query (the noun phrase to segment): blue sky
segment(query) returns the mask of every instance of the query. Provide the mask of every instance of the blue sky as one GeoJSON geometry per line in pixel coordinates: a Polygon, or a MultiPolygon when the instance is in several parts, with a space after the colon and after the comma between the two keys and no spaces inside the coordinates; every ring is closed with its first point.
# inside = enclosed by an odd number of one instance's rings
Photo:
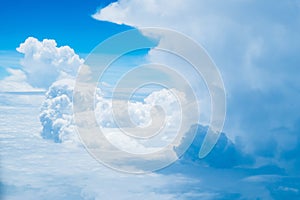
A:
{"type": "Polygon", "coordinates": [[[1,28],[0,36],[1,40],[1,50],[15,50],[15,48],[29,36],[33,36],[39,39],[50,38],[55,38],[55,39],[59,45],[68,45],[73,47],[77,52],[84,53],[90,52],[99,42],[116,33],[129,29],[129,27],[125,26],[116,25],[112,23],[95,21],[91,16],[96,10],[109,4],[112,1],[104,0],[93,0],[89,1],[79,0],[70,1],[48,0],[43,1],[33,0],[26,1],[18,0],[6,0],[1,2],[1,10],[0,14],[1,20],[0,24],[1,28]],[[89,38],[88,40],[84,40],[81,38],[89,38]]]}
{"type": "MultiPolygon", "coordinates": [[[[114,3],[104,0],[43,0],[3,0],[0,9],[0,137],[1,160],[0,169],[0,197],[22,199],[22,197],[44,199],[104,199],[111,195],[115,199],[296,199],[300,198],[300,125],[300,83],[299,79],[300,67],[300,2],[295,0],[275,1],[241,1],[229,0],[225,2],[198,0],[120,0],[114,3]],[[186,35],[203,46],[217,66],[222,76],[226,91],[227,112],[223,133],[211,153],[204,160],[199,160],[197,154],[207,127],[200,125],[191,127],[190,132],[198,126],[197,137],[183,157],[168,168],[146,175],[137,176],[117,172],[98,163],[83,148],[74,130],[72,105],[73,85],[78,69],[92,50],[102,41],[117,33],[131,29],[139,29],[152,26],[176,30],[186,35]]],[[[104,79],[103,87],[111,88],[111,84],[133,65],[148,61],[177,67],[183,69],[188,66],[171,56],[152,50],[133,52],[123,59],[118,60],[104,79]]],[[[148,97],[142,96],[140,102],[133,102],[131,111],[136,124],[145,124],[149,119],[149,106],[161,101],[169,108],[174,108],[164,101],[170,97],[166,91],[152,91],[148,97]]],[[[120,144],[132,142],[117,136],[111,116],[110,104],[100,96],[100,103],[95,105],[101,118],[99,124],[112,131],[110,138],[120,144]]],[[[200,85],[198,93],[203,104],[203,118],[207,119],[210,113],[209,97],[200,85]]],[[[177,112],[169,112],[168,118],[176,121],[177,112]]],[[[190,81],[196,85],[198,80],[191,74],[190,81]]],[[[150,34],[146,32],[142,32],[144,38],[150,34]]],[[[135,145],[137,149],[144,148],[140,145],[135,145]]]]}

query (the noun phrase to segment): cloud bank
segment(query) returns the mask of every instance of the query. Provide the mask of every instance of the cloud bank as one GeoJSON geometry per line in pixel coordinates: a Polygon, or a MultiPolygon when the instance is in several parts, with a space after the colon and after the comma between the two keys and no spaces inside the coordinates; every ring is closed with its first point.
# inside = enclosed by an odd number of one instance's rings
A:
{"type": "MultiPolygon", "coordinates": [[[[113,109],[123,109],[124,106],[128,106],[128,114],[123,112],[124,116],[119,116],[119,121],[116,123],[113,115],[112,104],[111,100],[104,98],[99,88],[97,91],[95,105],[95,115],[100,128],[104,130],[108,139],[119,148],[135,152],[147,151],[146,146],[151,151],[154,147],[167,145],[175,135],[170,133],[166,135],[162,133],[154,140],[147,142],[140,142],[131,138],[120,131],[119,128],[126,128],[133,123],[134,126],[143,127],[149,126],[152,121],[151,109],[155,106],[160,105],[164,110],[165,114],[164,119],[159,119],[165,121],[164,125],[166,129],[176,129],[180,121],[180,109],[178,109],[177,99],[175,98],[170,90],[164,89],[152,92],[141,101],[134,101],[128,102],[120,100],[113,109]]],[[[73,117],[72,102],[73,104],[72,98],[75,80],[73,79],[63,79],[53,83],[50,87],[46,94],[46,97],[41,108],[40,121],[42,125],[42,132],[41,134],[43,138],[52,140],[59,143],[64,143],[81,144],[75,130],[75,125],[73,117]]]]}
{"type": "MultiPolygon", "coordinates": [[[[3,145],[1,145],[1,157],[4,164],[2,179],[0,185],[4,194],[12,198],[21,198],[63,199],[67,196],[76,199],[98,199],[105,198],[128,199],[237,199],[245,198],[252,199],[260,198],[264,199],[299,198],[299,177],[287,177],[284,170],[275,165],[267,165],[253,169],[253,156],[261,155],[265,157],[270,157],[274,162],[274,156],[280,155],[287,163],[286,170],[289,166],[297,176],[299,163],[297,156],[299,150],[298,123],[294,124],[293,129],[275,129],[276,136],[273,141],[268,140],[268,145],[264,147],[270,152],[261,149],[256,151],[254,155],[249,156],[243,152],[242,143],[232,142],[225,134],[221,135],[220,139],[212,152],[203,160],[199,160],[197,156],[206,128],[200,125],[192,127],[198,129],[197,135],[192,145],[179,161],[169,168],[164,169],[157,174],[152,174],[145,176],[133,176],[115,173],[105,168],[99,168],[99,164],[88,155],[80,148],[68,148],[64,145],[43,141],[38,137],[32,137],[32,132],[38,131],[38,125],[33,123],[32,110],[28,110],[20,115],[14,115],[21,111],[17,107],[15,110],[3,109],[3,118],[10,122],[9,127],[1,126],[2,132],[7,134],[3,136],[3,145]],[[23,122],[24,115],[32,116],[23,122]],[[290,133],[288,137],[283,136],[285,132],[290,133]],[[117,189],[111,187],[112,183],[117,189]],[[25,128],[30,124],[30,129],[25,128]]],[[[57,77],[55,82],[50,86],[41,110],[40,119],[43,126],[42,136],[55,142],[70,143],[76,143],[78,139],[73,129],[72,108],[72,93],[74,80],[68,76],[63,75],[57,77]]],[[[176,113],[172,103],[174,102],[168,90],[161,90],[152,93],[141,102],[130,102],[130,115],[135,124],[142,126],[147,125],[151,120],[149,110],[152,105],[160,103],[170,111],[167,112],[171,125],[172,119],[176,119],[176,113]]],[[[97,107],[101,126],[112,128],[116,126],[111,119],[110,102],[99,95],[97,107]]],[[[25,73],[19,73],[22,81],[26,78],[25,73]]],[[[262,142],[261,148],[267,143],[262,142]]],[[[62,75],[67,72],[63,69],[62,75]]]]}
{"type": "MultiPolygon", "coordinates": [[[[243,149],[257,158],[257,165],[262,165],[276,161],[276,165],[290,169],[289,173],[298,173],[299,162],[287,162],[281,155],[291,152],[290,147],[297,151],[296,142],[299,134],[295,132],[295,127],[299,120],[298,110],[300,97],[298,76],[300,59],[297,53],[300,49],[299,30],[300,10],[298,3],[293,1],[272,2],[268,1],[244,1],[238,2],[233,0],[224,2],[198,0],[176,1],[171,2],[166,0],[158,1],[120,0],[101,9],[92,16],[96,19],[120,24],[124,24],[138,28],[151,26],[175,29],[191,37],[201,44],[206,48],[221,71],[228,94],[227,103],[227,121],[224,129],[230,139],[236,143],[240,143],[243,149]]],[[[175,65],[168,57],[160,55],[151,50],[149,54],[150,61],[167,64],[175,65]]]]}

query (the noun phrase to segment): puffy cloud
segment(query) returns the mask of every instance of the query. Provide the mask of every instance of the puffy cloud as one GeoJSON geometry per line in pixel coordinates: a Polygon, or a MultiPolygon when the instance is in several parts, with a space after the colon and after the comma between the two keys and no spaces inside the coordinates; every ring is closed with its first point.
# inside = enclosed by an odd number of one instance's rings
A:
{"type": "MultiPolygon", "coordinates": [[[[238,140],[246,151],[260,158],[267,159],[263,162],[283,162],[278,160],[278,152],[290,152],[289,147],[297,148],[293,142],[298,132],[292,131],[294,123],[298,121],[299,99],[300,101],[298,76],[299,72],[298,63],[300,62],[298,54],[300,45],[299,34],[299,3],[288,1],[274,3],[270,1],[239,1],[231,0],[226,2],[197,0],[178,1],[156,0],[120,0],[101,9],[93,15],[95,19],[130,25],[137,28],[148,27],[160,27],[174,29],[190,36],[206,48],[220,69],[227,91],[227,122],[224,129],[231,140],[238,140]],[[281,128],[285,127],[279,131],[273,131],[281,128]]],[[[150,61],[176,66],[172,59],[166,56],[162,56],[151,50],[149,54],[150,61]]],[[[296,167],[296,163],[289,163],[296,167]]]]}
{"type": "Polygon", "coordinates": [[[64,141],[69,142],[76,143],[79,141],[77,136],[75,132],[73,119],[72,102],[73,89],[74,85],[74,80],[70,79],[63,79],[53,83],[47,92],[46,96],[41,108],[40,119],[43,126],[41,134],[43,138],[54,140],[56,142],[60,142],[64,141]]]}
{"type": "MultiPolygon", "coordinates": [[[[119,135],[123,133],[117,130],[121,127],[127,127],[133,123],[134,126],[145,127],[151,124],[153,115],[151,117],[153,106],[158,105],[162,107],[165,113],[165,116],[156,116],[159,117],[165,117],[165,124],[164,124],[167,129],[173,129],[177,127],[180,121],[180,110],[178,107],[177,99],[173,96],[175,91],[164,89],[150,93],[142,102],[126,102],[121,100],[114,104],[116,110],[124,110],[124,106],[128,106],[128,113],[120,113],[122,114],[119,118],[118,124],[116,124],[113,114],[112,104],[111,99],[105,99],[99,88],[97,91],[95,109],[95,113],[98,123],[102,129],[108,130],[106,135],[112,143],[121,145],[120,147],[124,149],[140,146],[140,148],[136,150],[143,149],[144,144],[137,143],[127,135],[119,135]],[[126,139],[126,143],[122,142],[126,139]]],[[[61,142],[78,143],[78,138],[74,129],[75,126],[73,118],[72,101],[73,90],[75,82],[74,79],[63,79],[53,83],[47,92],[41,109],[40,120],[43,127],[42,132],[42,136],[47,139],[50,139],[56,142],[61,142]]],[[[151,143],[153,147],[159,144],[157,142],[164,144],[174,137],[172,134],[168,135],[160,134],[163,138],[163,142],[159,141],[158,139],[151,143]]],[[[183,101],[184,97],[181,93],[177,92],[179,97],[180,95],[183,101]]],[[[147,144],[150,148],[151,151],[151,145],[147,144]]]]}
{"type": "MultiPolygon", "coordinates": [[[[121,123],[116,124],[113,115],[112,100],[104,98],[99,88],[96,98],[95,114],[100,125],[109,141],[121,149],[135,153],[157,151],[156,147],[167,145],[171,140],[173,135],[163,135],[153,141],[141,143],[124,134],[117,129],[128,126],[128,120],[132,121],[134,125],[142,127],[148,126],[152,122],[151,109],[154,105],[159,105],[164,109],[166,118],[161,120],[166,120],[165,125],[169,128],[173,128],[180,123],[180,111],[177,107],[176,103],[177,99],[175,98],[170,90],[164,89],[152,92],[140,102],[127,102],[119,100],[117,104],[114,104],[114,108],[119,110],[124,108],[124,106],[128,106],[128,116],[126,113],[118,119],[122,119],[121,123]]],[[[44,138],[53,140],[56,142],[78,143],[79,141],[74,129],[75,127],[73,119],[72,103],[72,99],[74,80],[70,79],[65,79],[57,81],[51,86],[46,94],[46,98],[43,104],[40,116],[40,120],[43,126],[42,135],[44,138]]],[[[199,150],[207,130],[207,128],[200,125],[194,125],[187,134],[187,137],[183,139],[181,144],[175,149],[175,153],[189,136],[197,128],[197,132],[196,137],[190,147],[182,157],[180,162],[192,162],[193,164],[202,163],[207,163],[209,166],[217,168],[230,168],[238,166],[254,164],[252,158],[244,154],[241,149],[228,139],[223,132],[220,138],[213,150],[204,160],[199,160],[198,156],[199,150]]],[[[182,99],[184,102],[184,96],[177,92],[182,99]]]]}
{"type": "Polygon", "coordinates": [[[234,167],[251,165],[254,163],[254,159],[250,155],[246,155],[239,146],[235,144],[229,139],[226,137],[225,133],[221,133],[220,137],[218,141],[211,152],[203,159],[199,159],[199,151],[202,144],[208,128],[200,125],[194,125],[187,134],[185,138],[183,138],[181,144],[175,148],[175,152],[183,146],[190,135],[190,134],[196,130],[196,135],[192,143],[185,153],[184,153],[180,159],[180,163],[187,163],[200,164],[207,163],[210,167],[219,168],[230,168],[234,167]]]}
{"type": "Polygon", "coordinates": [[[55,40],[47,39],[40,41],[32,37],[28,37],[17,49],[17,51],[25,55],[21,62],[23,69],[26,73],[28,83],[33,86],[36,87],[48,88],[53,82],[64,77],[70,77],[75,76],[79,67],[84,61],[75,53],[73,49],[68,46],[57,47],[55,40]]]}
{"type": "Polygon", "coordinates": [[[22,68],[18,69],[15,69],[7,67],[6,70],[9,75],[0,80],[0,92],[3,92],[0,97],[6,104],[14,104],[31,105],[33,98],[39,103],[41,98],[38,95],[46,91],[50,85],[57,80],[67,78],[74,78],[80,65],[83,63],[83,59],[80,59],[78,55],[69,46],[57,47],[55,40],[44,39],[43,41],[39,41],[35,38],[29,36],[17,49],[18,52],[24,54],[24,56],[21,61],[22,68]],[[13,98],[11,92],[21,94],[19,95],[14,95],[13,98]],[[30,97],[24,93],[32,95],[30,97]],[[33,96],[33,92],[37,94],[33,96]]]}
{"type": "Polygon", "coordinates": [[[41,41],[32,37],[28,37],[17,49],[18,52],[24,54],[24,56],[21,61],[22,70],[9,70],[13,75],[4,79],[2,87],[10,91],[28,90],[32,91],[36,87],[48,89],[41,109],[40,120],[43,126],[41,135],[45,138],[53,140],[57,142],[67,141],[72,142],[78,142],[77,134],[75,134],[73,125],[72,100],[74,81],[78,68],[82,65],[83,61],[69,46],[58,47],[55,40],[47,39],[41,41]]]}
{"type": "MultiPolygon", "coordinates": [[[[290,89],[285,86],[289,81],[295,86],[299,87],[298,78],[294,72],[298,70],[295,64],[298,61],[296,52],[299,52],[299,41],[298,37],[299,27],[297,24],[300,18],[296,11],[297,2],[279,2],[275,5],[269,2],[253,1],[243,1],[237,2],[234,0],[224,2],[195,0],[179,1],[156,0],[152,1],[126,0],[120,0],[101,9],[93,15],[95,19],[125,24],[139,28],[144,27],[154,27],[171,28],[188,35],[205,46],[219,67],[222,73],[228,94],[231,96],[237,95],[241,92],[257,93],[271,90],[275,87],[280,88],[280,91],[290,89]],[[285,60],[292,60],[292,62],[282,62],[285,60]],[[267,6],[270,12],[264,11],[267,6]],[[277,14],[271,15],[267,13],[275,13],[277,14]],[[258,21],[255,18],[264,19],[258,21]],[[290,15],[282,14],[286,12],[290,15]],[[237,72],[239,76],[234,76],[237,72]]],[[[171,63],[169,58],[158,58],[157,54],[151,55],[150,51],[151,61],[171,63]]],[[[234,100],[229,99],[230,103],[234,100]]]]}
{"type": "MultiPolygon", "coordinates": [[[[127,117],[137,126],[144,127],[150,125],[152,120],[151,109],[155,106],[161,106],[164,111],[166,116],[156,116],[159,117],[166,117],[166,122],[164,123],[170,127],[175,127],[179,120],[180,113],[179,105],[171,90],[163,89],[158,91],[154,91],[144,98],[142,102],[139,101],[135,102],[128,102],[121,100],[113,105],[118,107],[112,108],[112,104],[111,100],[107,100],[101,96],[98,96],[97,102],[95,109],[96,115],[98,118],[99,124],[103,127],[109,128],[113,128],[118,127],[119,124],[125,127],[129,125],[127,117]],[[124,106],[128,106],[128,113],[122,113],[123,115],[118,118],[122,120],[118,125],[114,123],[113,109],[119,110],[123,108],[124,106]]],[[[184,100],[184,96],[178,92],[172,91],[182,96],[180,100],[184,100]]],[[[165,120],[164,118],[160,120],[165,120]]]]}

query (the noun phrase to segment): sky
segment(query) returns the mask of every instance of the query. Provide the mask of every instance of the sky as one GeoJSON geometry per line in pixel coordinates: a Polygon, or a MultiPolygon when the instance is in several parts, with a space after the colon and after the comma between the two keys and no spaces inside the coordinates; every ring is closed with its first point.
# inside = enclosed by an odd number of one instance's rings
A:
{"type": "MultiPolygon", "coordinates": [[[[0,159],[0,197],[4,199],[60,199],[106,199],[109,195],[114,199],[299,199],[300,195],[300,125],[300,84],[299,79],[300,67],[300,2],[296,0],[270,1],[247,0],[243,1],[229,0],[225,2],[197,0],[121,0],[117,1],[89,0],[59,1],[51,0],[3,0],[0,9],[0,117],[0,159]],[[96,161],[86,150],[76,132],[73,107],[73,101],[83,100],[82,109],[86,111],[91,108],[83,106],[92,97],[96,99],[94,107],[97,118],[97,125],[105,130],[105,137],[117,147],[129,152],[154,152],[172,139],[173,135],[166,131],[167,135],[155,137],[149,142],[137,142],[128,135],[120,135],[119,125],[112,118],[114,107],[118,109],[122,126],[127,126],[129,117],[136,126],[145,127],[153,121],[152,115],[161,122],[165,116],[167,128],[174,129],[179,124],[178,101],[183,105],[193,102],[179,91],[186,82],[177,82],[178,89],[148,87],[140,93],[127,105],[119,99],[111,101],[114,86],[124,73],[134,72],[134,65],[157,63],[178,71],[194,90],[199,106],[199,125],[188,122],[187,135],[197,134],[192,142],[188,137],[184,138],[164,157],[148,159],[177,160],[172,165],[149,174],[137,175],[118,172],[96,161]],[[222,133],[212,151],[203,160],[198,157],[200,145],[204,140],[212,111],[209,92],[201,77],[190,70],[190,64],[167,52],[160,52],[159,48],[166,47],[174,51],[183,48],[185,44],[170,43],[162,36],[144,27],[166,28],[183,34],[202,47],[219,71],[226,91],[226,117],[222,133]],[[100,80],[99,89],[94,96],[73,93],[76,76],[88,81],[93,74],[92,61],[93,55],[98,55],[99,44],[114,35],[129,30],[141,30],[137,37],[116,45],[121,48],[126,42],[136,44],[143,40],[151,43],[152,48],[131,53],[113,63],[100,80]],[[152,109],[155,104],[165,108],[163,116],[158,109],[152,109]],[[179,159],[186,142],[191,144],[179,159]],[[128,114],[120,112],[128,105],[128,114]]],[[[137,80],[160,80],[173,77],[163,75],[167,72],[154,69],[153,73],[135,75],[137,80]]],[[[128,171],[132,170],[121,161],[115,162],[103,157],[105,161],[114,166],[124,166],[128,171]]],[[[106,61],[114,53],[105,51],[102,58],[106,61]]],[[[190,50],[188,55],[195,56],[195,52],[190,50]]],[[[188,110],[189,115],[196,112],[195,106],[193,111],[188,110]]],[[[100,140],[100,147],[107,148],[100,140]]],[[[128,158],[125,164],[132,164],[128,158]]]]}
{"type": "Polygon", "coordinates": [[[59,45],[71,45],[77,52],[84,53],[89,53],[99,42],[114,34],[129,29],[127,26],[119,26],[112,23],[102,22],[97,22],[90,17],[96,10],[109,4],[112,1],[100,0],[85,1],[81,0],[75,0],[71,2],[67,1],[40,1],[36,0],[24,1],[20,0],[10,1],[2,1],[1,12],[1,30],[0,34],[1,38],[1,50],[13,50],[23,41],[29,36],[33,36],[39,39],[50,38],[54,38],[59,45]],[[88,40],[84,40],[81,38],[89,38],[88,40]]]}

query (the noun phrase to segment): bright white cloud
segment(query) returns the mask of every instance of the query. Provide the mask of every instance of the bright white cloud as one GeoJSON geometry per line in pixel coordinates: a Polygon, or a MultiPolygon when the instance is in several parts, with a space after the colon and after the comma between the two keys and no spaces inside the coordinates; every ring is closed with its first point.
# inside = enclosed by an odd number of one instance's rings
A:
{"type": "Polygon", "coordinates": [[[46,97],[43,103],[41,108],[40,119],[43,127],[41,135],[45,138],[54,140],[56,142],[60,142],[65,141],[63,142],[79,143],[78,137],[75,132],[73,118],[72,103],[72,99],[74,83],[74,79],[63,79],[53,83],[47,92],[46,97]]]}
{"type": "Polygon", "coordinates": [[[67,77],[74,77],[76,74],[79,67],[84,61],[75,53],[73,49],[68,46],[64,46],[58,47],[55,40],[47,39],[40,41],[37,39],[32,37],[28,37],[17,49],[17,51],[24,54],[24,58],[20,61],[27,76],[26,78],[29,84],[35,87],[40,87],[47,88],[55,81],[62,78],[67,77]]]}
{"type": "MultiPolygon", "coordinates": [[[[95,113],[98,123],[105,131],[104,131],[111,142],[124,149],[135,152],[140,150],[147,151],[144,147],[145,144],[140,143],[118,130],[119,125],[126,127],[130,124],[126,123],[130,121],[136,126],[145,127],[151,124],[152,121],[151,110],[155,105],[161,106],[164,110],[165,114],[165,119],[159,119],[164,120],[166,129],[175,129],[179,126],[181,118],[179,105],[174,95],[176,92],[181,101],[185,101],[184,96],[179,92],[163,89],[161,90],[152,92],[150,95],[145,98],[143,102],[126,102],[121,100],[114,105],[114,109],[121,110],[126,106],[128,106],[128,114],[124,113],[124,116],[120,116],[121,122],[116,125],[112,110],[112,103],[110,99],[103,98],[100,90],[98,90],[95,108],[95,113]],[[121,138],[120,134],[124,134],[121,138]]],[[[79,141],[75,131],[75,125],[73,120],[72,99],[74,84],[74,79],[63,79],[53,83],[47,92],[41,109],[40,120],[43,126],[42,135],[44,138],[53,140],[57,142],[79,143],[79,141]]],[[[146,144],[151,151],[151,146],[156,146],[160,144],[163,146],[168,144],[168,142],[176,135],[172,134],[166,135],[161,134],[159,138],[146,144]]]]}
{"type": "MultiPolygon", "coordinates": [[[[121,109],[125,106],[128,106],[128,114],[123,112],[124,116],[119,116],[119,119],[123,119],[122,121],[126,122],[126,118],[129,116],[131,121],[137,126],[144,127],[150,125],[152,120],[151,117],[151,109],[156,105],[160,106],[164,109],[167,119],[166,124],[173,127],[177,124],[180,119],[178,116],[180,111],[179,107],[177,100],[171,90],[164,89],[153,92],[144,99],[143,102],[126,102],[121,100],[116,103],[116,110],[121,109]]],[[[113,128],[117,127],[114,121],[112,109],[112,104],[111,100],[108,100],[100,96],[99,96],[97,100],[98,102],[95,109],[96,114],[99,118],[98,117],[99,124],[103,127],[109,128],[109,127],[113,128]]],[[[129,125],[125,123],[124,124],[120,123],[125,127],[129,125]]],[[[185,100],[183,95],[180,100],[185,100]]],[[[180,93],[175,91],[172,91],[180,95],[180,93]]]]}
{"type": "Polygon", "coordinates": [[[181,120],[181,109],[178,100],[184,102],[186,100],[183,94],[175,90],[160,89],[162,90],[154,91],[141,101],[133,102],[132,101],[128,102],[124,100],[118,100],[112,105],[111,99],[106,99],[101,96],[98,96],[95,112],[98,122],[108,140],[117,147],[125,151],[135,153],[144,153],[155,152],[171,143],[177,135],[176,135],[180,128],[181,120]],[[151,125],[150,134],[154,136],[145,140],[140,140],[127,135],[119,129],[125,128],[132,134],[137,134],[136,137],[143,137],[143,134],[148,134],[148,131],[144,130],[143,132],[135,132],[132,128],[136,127],[145,128],[149,128],[151,125]],[[164,114],[158,113],[158,111],[153,108],[156,106],[162,107],[164,114]],[[117,118],[113,115],[117,113],[117,118]],[[173,95],[176,94],[177,98],[173,95]],[[126,107],[129,109],[124,109],[126,107]]]}

